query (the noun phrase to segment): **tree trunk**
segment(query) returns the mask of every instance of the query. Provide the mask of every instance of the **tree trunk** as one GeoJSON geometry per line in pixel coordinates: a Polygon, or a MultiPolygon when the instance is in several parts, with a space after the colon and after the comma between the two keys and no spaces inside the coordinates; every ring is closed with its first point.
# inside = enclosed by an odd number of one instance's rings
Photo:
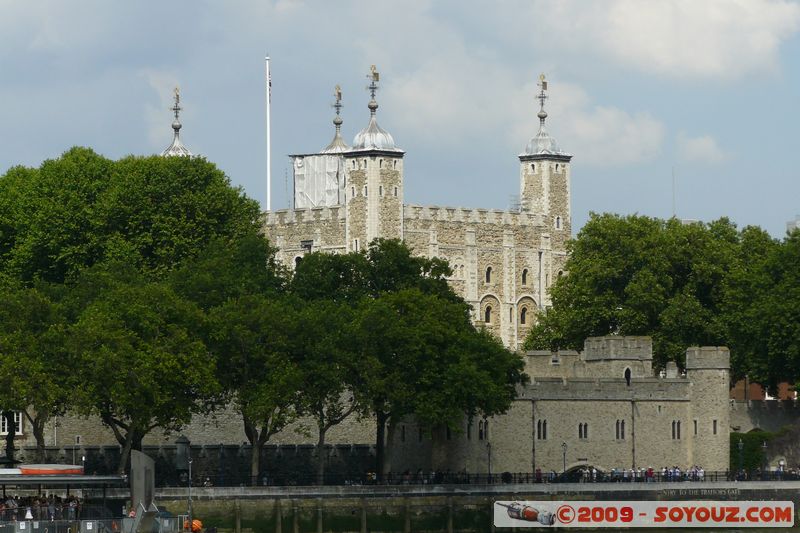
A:
{"type": "Polygon", "coordinates": [[[385,429],[388,416],[384,411],[376,411],[376,418],[377,422],[376,431],[376,478],[379,483],[384,482],[384,474],[383,470],[384,466],[385,429]]]}
{"type": "Polygon", "coordinates": [[[14,418],[14,411],[3,411],[2,415],[6,421],[7,432],[5,449],[6,453],[6,459],[8,463],[8,467],[13,467],[15,462],[14,445],[14,441],[16,430],[16,426],[14,418]]]}
{"type": "Polygon", "coordinates": [[[36,440],[38,462],[43,463],[47,463],[46,452],[46,446],[44,432],[44,428],[47,418],[37,416],[32,422],[32,430],[36,440]]]}
{"type": "Polygon", "coordinates": [[[324,485],[325,461],[325,439],[327,428],[319,425],[319,434],[317,446],[317,469],[316,484],[321,486],[324,485]]]}
{"type": "Polygon", "coordinates": [[[250,484],[254,486],[258,484],[258,476],[260,472],[260,458],[261,446],[257,438],[255,441],[251,441],[251,448],[250,471],[250,484]]]}
{"type": "Polygon", "coordinates": [[[129,430],[125,437],[125,443],[122,450],[119,465],[118,463],[117,474],[122,475],[125,473],[129,458],[131,449],[133,444],[133,431],[129,430]]]}

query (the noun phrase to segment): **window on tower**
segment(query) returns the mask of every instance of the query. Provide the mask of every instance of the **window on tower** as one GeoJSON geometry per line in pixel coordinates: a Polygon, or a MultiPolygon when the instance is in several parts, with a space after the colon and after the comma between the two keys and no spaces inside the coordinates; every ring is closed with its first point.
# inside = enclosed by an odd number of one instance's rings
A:
{"type": "Polygon", "coordinates": [[[521,309],[520,316],[520,323],[521,325],[525,325],[527,320],[527,309],[528,308],[524,307],[521,309]]]}
{"type": "Polygon", "coordinates": [[[522,273],[521,280],[523,286],[526,286],[528,282],[528,269],[523,269],[522,273]]]}
{"type": "Polygon", "coordinates": [[[485,309],[484,314],[484,322],[487,323],[491,323],[492,315],[492,307],[488,305],[485,309]]]}
{"type": "Polygon", "coordinates": [[[487,268],[485,274],[485,282],[487,283],[491,283],[492,269],[492,267],[490,266],[488,267],[487,268]]]}

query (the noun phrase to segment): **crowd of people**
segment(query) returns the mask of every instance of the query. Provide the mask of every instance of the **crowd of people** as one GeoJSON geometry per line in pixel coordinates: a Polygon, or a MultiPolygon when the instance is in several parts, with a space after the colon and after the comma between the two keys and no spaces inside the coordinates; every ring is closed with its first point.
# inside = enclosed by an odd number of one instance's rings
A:
{"type": "Polygon", "coordinates": [[[4,501],[0,501],[0,520],[4,521],[43,520],[66,520],[71,521],[80,519],[82,505],[80,499],[74,496],[63,498],[53,495],[46,496],[29,496],[21,497],[17,496],[9,497],[4,501]]]}

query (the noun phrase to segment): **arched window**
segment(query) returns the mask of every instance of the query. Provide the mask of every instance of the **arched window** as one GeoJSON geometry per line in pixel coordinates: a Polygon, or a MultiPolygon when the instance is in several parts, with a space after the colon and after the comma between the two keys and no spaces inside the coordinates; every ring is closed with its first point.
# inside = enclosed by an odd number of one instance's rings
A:
{"type": "Polygon", "coordinates": [[[353,187],[351,187],[351,197],[355,197],[355,188],[353,187]]]}
{"type": "Polygon", "coordinates": [[[485,309],[484,314],[484,322],[487,323],[491,323],[492,314],[492,310],[491,306],[487,306],[485,309]]]}
{"type": "Polygon", "coordinates": [[[381,186],[379,186],[379,196],[383,197],[383,187],[381,186]]]}
{"type": "Polygon", "coordinates": [[[528,308],[524,307],[521,309],[520,316],[520,323],[521,325],[525,325],[527,320],[527,309],[528,308]]]}
{"type": "Polygon", "coordinates": [[[547,420],[539,420],[537,423],[537,440],[547,440],[547,420]]]}
{"type": "Polygon", "coordinates": [[[296,256],[294,260],[295,264],[295,268],[297,268],[300,264],[302,261],[302,256],[296,256]]]}
{"type": "Polygon", "coordinates": [[[521,280],[523,286],[526,286],[528,282],[528,269],[523,269],[522,273],[521,280]]]}
{"type": "Polygon", "coordinates": [[[398,188],[396,187],[394,187],[394,196],[397,197],[398,195],[398,188]]]}
{"type": "Polygon", "coordinates": [[[631,384],[631,372],[630,368],[626,368],[624,372],[624,377],[626,381],[627,386],[630,386],[631,384]]]}
{"type": "Polygon", "coordinates": [[[679,421],[674,421],[673,419],[672,424],[672,439],[676,440],[680,440],[681,438],[681,422],[679,421]]]}
{"type": "Polygon", "coordinates": [[[492,267],[490,266],[488,267],[487,267],[485,275],[485,281],[486,283],[490,283],[491,281],[492,271],[492,267]]]}
{"type": "Polygon", "coordinates": [[[479,440],[483,440],[484,438],[484,430],[483,421],[479,421],[478,436],[479,440]]]}
{"type": "Polygon", "coordinates": [[[509,310],[509,322],[513,322],[513,307],[510,307],[509,310]]]}
{"type": "Polygon", "coordinates": [[[561,229],[561,217],[559,216],[557,216],[555,220],[555,228],[557,229],[561,229]]]}
{"type": "Polygon", "coordinates": [[[534,172],[535,172],[535,164],[531,164],[531,171],[534,172]]]}
{"type": "Polygon", "coordinates": [[[364,196],[368,196],[368,187],[366,186],[364,186],[364,196]]]}

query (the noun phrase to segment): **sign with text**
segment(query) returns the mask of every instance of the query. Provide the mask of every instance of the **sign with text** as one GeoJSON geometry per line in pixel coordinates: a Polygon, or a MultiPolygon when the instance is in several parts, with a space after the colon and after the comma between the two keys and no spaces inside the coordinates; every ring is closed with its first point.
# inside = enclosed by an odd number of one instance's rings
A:
{"type": "Polygon", "coordinates": [[[494,527],[539,527],[610,528],[691,527],[696,528],[745,527],[794,527],[794,504],[790,501],[569,501],[496,501],[494,505],[494,527]]]}

